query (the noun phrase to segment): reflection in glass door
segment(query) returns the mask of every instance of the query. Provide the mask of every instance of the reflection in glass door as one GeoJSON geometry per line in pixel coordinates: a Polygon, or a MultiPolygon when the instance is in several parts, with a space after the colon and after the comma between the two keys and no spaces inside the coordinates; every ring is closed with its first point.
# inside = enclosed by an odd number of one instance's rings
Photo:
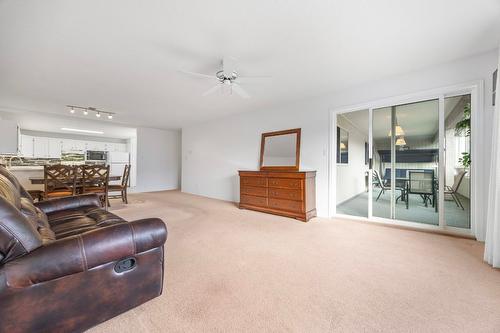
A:
{"type": "Polygon", "coordinates": [[[362,110],[353,112],[344,113],[336,115],[336,183],[336,210],[338,214],[342,214],[363,217],[368,217],[368,200],[371,183],[369,175],[369,110],[362,110]]]}

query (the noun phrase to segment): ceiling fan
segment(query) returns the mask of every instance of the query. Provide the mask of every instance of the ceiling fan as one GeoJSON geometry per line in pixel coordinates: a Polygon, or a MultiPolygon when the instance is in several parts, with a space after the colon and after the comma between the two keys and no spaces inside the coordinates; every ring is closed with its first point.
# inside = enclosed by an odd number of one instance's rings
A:
{"type": "Polygon", "coordinates": [[[234,93],[243,98],[250,98],[250,95],[241,86],[241,79],[245,80],[252,80],[269,79],[269,76],[240,76],[236,69],[236,62],[234,58],[230,57],[224,57],[221,62],[221,68],[213,75],[204,74],[200,73],[182,70],[180,71],[182,72],[198,78],[214,80],[217,84],[203,93],[202,96],[207,96],[217,92],[233,94],[234,93]]]}

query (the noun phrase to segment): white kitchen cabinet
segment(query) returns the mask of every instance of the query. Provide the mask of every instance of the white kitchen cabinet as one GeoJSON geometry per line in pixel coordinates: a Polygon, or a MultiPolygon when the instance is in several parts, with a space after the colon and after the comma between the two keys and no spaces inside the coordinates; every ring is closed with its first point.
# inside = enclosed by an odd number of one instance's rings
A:
{"type": "Polygon", "coordinates": [[[54,158],[58,159],[61,158],[62,146],[62,140],[57,138],[49,138],[48,141],[48,157],[50,158],[54,158]]]}
{"type": "Polygon", "coordinates": [[[38,158],[46,158],[48,157],[49,149],[49,138],[43,137],[34,137],[34,150],[33,157],[38,158]]]}
{"type": "Polygon", "coordinates": [[[123,143],[118,143],[116,144],[115,145],[115,146],[117,150],[115,151],[121,152],[125,152],[129,151],[127,149],[127,144],[123,143]]]}
{"type": "Polygon", "coordinates": [[[19,146],[18,142],[19,138],[19,131],[17,123],[13,121],[5,120],[0,120],[0,154],[17,154],[19,146]]]}
{"type": "Polygon", "coordinates": [[[62,139],[62,151],[65,152],[71,152],[72,150],[72,145],[74,140],[68,139],[62,139]]]}
{"type": "Polygon", "coordinates": [[[123,143],[106,143],[106,151],[111,152],[127,152],[127,145],[123,143]]]}
{"type": "Polygon", "coordinates": [[[88,141],[87,143],[86,150],[97,151],[105,151],[106,147],[106,143],[102,142],[92,141],[88,141]]]}
{"type": "Polygon", "coordinates": [[[106,143],[105,146],[105,151],[109,152],[113,152],[116,151],[116,148],[114,143],[106,143]]]}
{"type": "Polygon", "coordinates": [[[32,136],[22,134],[20,137],[21,138],[20,143],[20,156],[25,157],[33,157],[34,155],[34,137],[32,136]]]}
{"type": "Polygon", "coordinates": [[[86,148],[86,142],[84,141],[69,139],[62,139],[62,151],[65,152],[83,152],[86,148]]]}

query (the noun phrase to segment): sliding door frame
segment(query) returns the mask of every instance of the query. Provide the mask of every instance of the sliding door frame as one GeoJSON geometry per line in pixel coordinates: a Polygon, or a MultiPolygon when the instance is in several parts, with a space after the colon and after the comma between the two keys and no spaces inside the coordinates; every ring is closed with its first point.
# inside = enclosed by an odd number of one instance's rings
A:
{"type": "MultiPolygon", "coordinates": [[[[441,232],[458,235],[473,236],[476,229],[476,223],[480,217],[477,212],[476,205],[478,198],[477,185],[479,178],[478,170],[483,167],[483,153],[479,144],[484,108],[484,81],[480,80],[468,83],[460,84],[377,100],[365,103],[338,108],[330,109],[329,173],[329,184],[328,188],[329,202],[329,214],[331,218],[338,217],[399,226],[441,232]],[[457,96],[471,94],[471,156],[473,160],[470,167],[470,229],[466,229],[449,226],[445,223],[444,209],[439,209],[439,225],[432,225],[395,219],[390,219],[372,216],[372,198],[373,194],[372,186],[369,186],[368,218],[341,214],[336,213],[336,176],[337,172],[336,153],[336,137],[337,115],[357,111],[368,110],[369,132],[369,159],[374,159],[372,150],[373,144],[372,132],[373,110],[376,109],[431,100],[439,100],[439,190],[438,203],[439,207],[444,207],[444,169],[445,165],[444,118],[444,102],[445,98],[457,96]]],[[[370,169],[369,184],[371,184],[371,177],[372,169],[370,169]]]]}

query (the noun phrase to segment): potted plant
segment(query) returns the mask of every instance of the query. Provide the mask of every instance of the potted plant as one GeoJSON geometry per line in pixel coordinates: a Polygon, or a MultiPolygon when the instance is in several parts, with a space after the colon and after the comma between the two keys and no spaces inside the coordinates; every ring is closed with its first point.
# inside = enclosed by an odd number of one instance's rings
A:
{"type": "MultiPolygon", "coordinates": [[[[460,136],[470,137],[471,129],[470,123],[471,119],[471,106],[468,102],[464,107],[463,118],[455,126],[455,135],[460,136]]],[[[459,161],[465,169],[469,168],[471,163],[470,152],[461,152],[462,156],[459,161]]]]}

